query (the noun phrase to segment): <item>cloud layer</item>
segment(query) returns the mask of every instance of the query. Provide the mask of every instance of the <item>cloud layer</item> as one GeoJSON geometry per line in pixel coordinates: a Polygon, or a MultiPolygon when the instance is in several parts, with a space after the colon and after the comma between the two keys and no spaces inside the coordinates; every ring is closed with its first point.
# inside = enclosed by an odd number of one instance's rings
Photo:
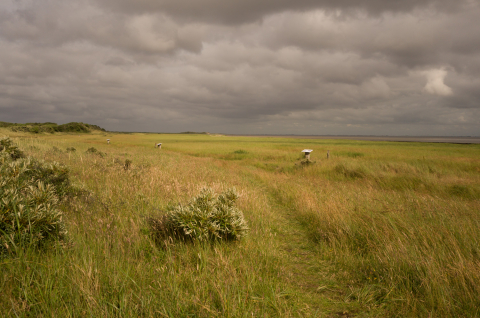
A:
{"type": "Polygon", "coordinates": [[[480,4],[477,0],[455,1],[323,1],[313,0],[285,1],[281,0],[241,1],[199,0],[195,1],[151,0],[53,0],[39,1],[11,0],[0,5],[0,120],[17,122],[54,121],[58,122],[81,121],[96,124],[111,130],[174,132],[190,130],[230,133],[414,135],[480,135],[480,4]]]}

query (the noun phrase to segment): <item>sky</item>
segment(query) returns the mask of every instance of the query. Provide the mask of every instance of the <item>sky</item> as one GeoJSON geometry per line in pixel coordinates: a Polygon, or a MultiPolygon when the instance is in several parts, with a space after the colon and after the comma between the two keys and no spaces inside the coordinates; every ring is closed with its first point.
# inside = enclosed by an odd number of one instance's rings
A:
{"type": "Polygon", "coordinates": [[[55,122],[60,124],[75,121],[98,125],[111,131],[168,132],[190,131],[238,134],[480,136],[480,0],[147,0],[0,0],[0,122],[55,122]]]}

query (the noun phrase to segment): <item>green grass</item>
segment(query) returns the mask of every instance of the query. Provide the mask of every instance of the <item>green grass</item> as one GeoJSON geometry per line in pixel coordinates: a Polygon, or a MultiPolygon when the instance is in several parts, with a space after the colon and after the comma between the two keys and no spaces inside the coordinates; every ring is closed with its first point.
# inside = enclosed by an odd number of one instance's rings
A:
{"type": "Polygon", "coordinates": [[[116,134],[112,133],[36,135],[2,129],[0,134],[10,135],[27,155],[65,164],[70,170],[70,181],[87,189],[90,193],[60,203],[71,244],[67,246],[59,244],[46,252],[29,248],[15,256],[0,260],[0,316],[188,317],[337,317],[346,316],[375,317],[480,317],[480,247],[480,145],[381,142],[220,136],[201,134],[116,134]],[[218,193],[235,186],[240,196],[236,206],[242,211],[250,229],[248,236],[236,242],[186,244],[172,241],[160,246],[149,236],[148,217],[168,212],[168,207],[187,202],[205,187],[210,187],[218,193]],[[305,148],[314,149],[311,158],[316,164],[304,166],[298,164],[303,158],[300,151],[305,148]],[[92,147],[103,153],[103,157],[85,152],[92,147]],[[162,141],[162,150],[153,146],[162,141]],[[65,152],[73,146],[76,152],[65,152]],[[127,159],[131,164],[125,169],[127,159]]]}

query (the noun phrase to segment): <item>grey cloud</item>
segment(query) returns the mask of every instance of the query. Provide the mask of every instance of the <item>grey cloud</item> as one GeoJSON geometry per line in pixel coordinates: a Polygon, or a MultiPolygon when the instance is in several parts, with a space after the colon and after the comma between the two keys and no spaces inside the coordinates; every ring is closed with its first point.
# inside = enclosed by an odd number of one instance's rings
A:
{"type": "Polygon", "coordinates": [[[178,25],[170,18],[161,13],[153,14],[130,15],[113,13],[102,11],[96,7],[88,5],[86,1],[73,2],[52,0],[47,3],[34,3],[29,7],[11,12],[0,12],[0,36],[10,41],[23,42],[46,46],[58,46],[70,43],[85,41],[99,46],[110,47],[145,55],[170,53],[179,49],[197,52],[201,49],[201,28],[196,25],[178,25]]]}
{"type": "Polygon", "coordinates": [[[63,1],[13,2],[11,7],[0,9],[0,120],[17,121],[83,121],[101,125],[113,130],[172,131],[200,130],[237,133],[321,133],[403,134],[479,134],[480,92],[480,27],[477,22],[480,15],[479,1],[470,1],[472,7],[465,9],[466,2],[440,1],[365,1],[361,2],[339,1],[335,5],[322,1],[233,1],[201,0],[188,4],[178,1],[63,1]],[[350,14],[344,12],[360,8],[369,12],[350,14]]]}
{"type": "Polygon", "coordinates": [[[469,1],[429,0],[411,0],[395,1],[373,0],[339,0],[335,1],[325,0],[298,0],[294,1],[288,0],[232,0],[228,1],[220,0],[203,0],[189,1],[167,0],[95,0],[98,4],[124,12],[148,13],[153,12],[165,12],[171,15],[190,20],[210,22],[225,24],[239,24],[258,20],[267,15],[288,11],[305,11],[317,9],[334,10],[362,10],[374,15],[380,14],[384,12],[407,12],[419,8],[433,8],[437,10],[449,11],[458,9],[469,3],[469,1]]]}
{"type": "Polygon", "coordinates": [[[337,20],[334,16],[330,16],[323,11],[312,11],[306,14],[286,14],[271,16],[263,22],[270,27],[263,40],[273,48],[295,46],[302,49],[321,51],[355,52],[366,58],[371,58],[377,62],[381,62],[386,59],[392,63],[409,68],[428,66],[439,66],[456,63],[458,55],[477,57],[480,50],[480,25],[476,22],[480,13],[480,6],[475,6],[467,10],[450,14],[438,13],[432,16],[429,12],[418,12],[414,14],[399,15],[389,14],[374,18],[337,20]]]}

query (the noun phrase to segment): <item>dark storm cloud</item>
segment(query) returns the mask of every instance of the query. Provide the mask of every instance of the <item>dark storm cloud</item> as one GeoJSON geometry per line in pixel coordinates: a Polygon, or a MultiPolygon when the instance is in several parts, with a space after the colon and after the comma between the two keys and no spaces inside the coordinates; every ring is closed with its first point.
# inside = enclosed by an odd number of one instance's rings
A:
{"type": "Polygon", "coordinates": [[[25,8],[19,9],[13,12],[0,12],[0,35],[7,40],[16,42],[21,41],[44,46],[57,46],[73,42],[86,41],[101,46],[107,46],[142,55],[169,53],[177,49],[182,49],[197,52],[201,49],[201,40],[198,28],[193,25],[182,26],[174,23],[171,18],[163,14],[132,15],[112,13],[98,10],[98,8],[91,6],[84,0],[77,1],[48,1],[46,6],[44,2],[35,2],[25,8]]]}
{"type": "Polygon", "coordinates": [[[232,0],[228,1],[220,0],[201,0],[189,1],[167,0],[96,0],[99,4],[125,12],[147,13],[156,12],[165,12],[173,16],[200,21],[228,24],[239,24],[258,20],[267,15],[288,11],[305,11],[317,9],[336,10],[361,10],[373,15],[377,15],[386,12],[408,12],[417,8],[427,8],[445,11],[455,10],[469,3],[469,1],[433,0],[396,0],[392,1],[376,0],[302,0],[232,0]]]}
{"type": "Polygon", "coordinates": [[[41,2],[20,0],[0,3],[0,120],[17,121],[83,121],[101,125],[113,130],[168,131],[205,130],[231,133],[368,134],[479,134],[480,102],[480,8],[479,1],[313,1],[309,0],[291,1],[222,1],[216,0],[176,1],[171,0],[155,1],[46,0],[41,2]]]}

